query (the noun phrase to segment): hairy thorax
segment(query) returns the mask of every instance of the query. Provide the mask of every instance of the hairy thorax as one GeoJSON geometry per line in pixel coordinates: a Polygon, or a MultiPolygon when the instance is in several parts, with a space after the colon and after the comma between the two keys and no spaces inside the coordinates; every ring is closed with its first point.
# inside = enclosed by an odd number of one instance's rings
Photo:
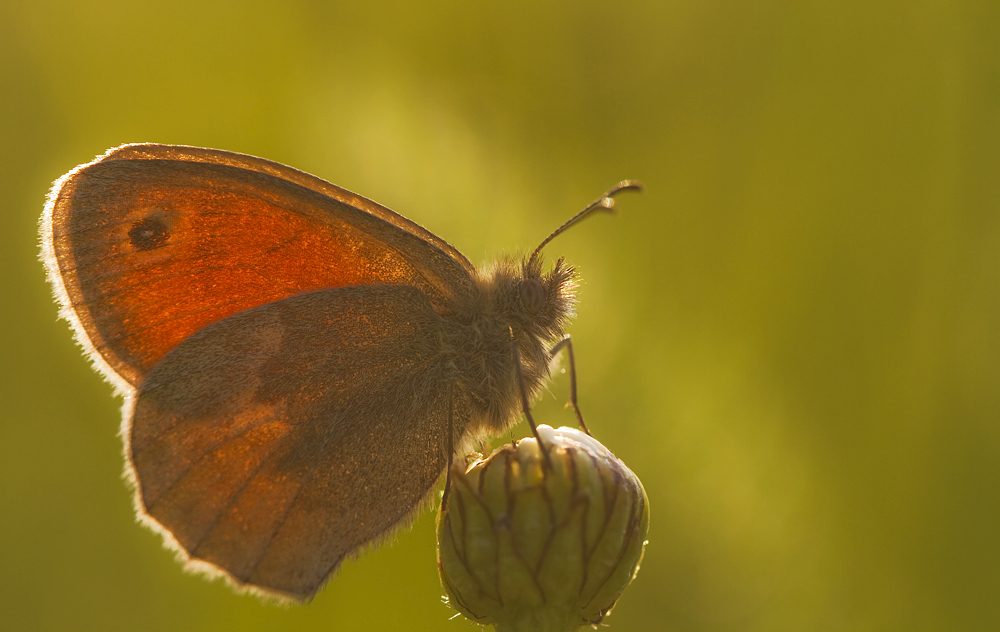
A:
{"type": "Polygon", "coordinates": [[[455,325],[443,328],[448,337],[441,340],[441,350],[446,355],[455,388],[456,419],[468,419],[468,426],[458,429],[460,444],[465,435],[496,434],[512,426],[520,418],[521,379],[530,401],[538,393],[548,376],[549,348],[563,336],[563,328],[573,313],[575,273],[560,260],[548,273],[542,274],[540,260],[503,259],[489,268],[479,270],[476,279],[477,290],[451,312],[441,315],[455,325]],[[521,369],[519,374],[515,362],[515,352],[520,359],[521,369]]]}

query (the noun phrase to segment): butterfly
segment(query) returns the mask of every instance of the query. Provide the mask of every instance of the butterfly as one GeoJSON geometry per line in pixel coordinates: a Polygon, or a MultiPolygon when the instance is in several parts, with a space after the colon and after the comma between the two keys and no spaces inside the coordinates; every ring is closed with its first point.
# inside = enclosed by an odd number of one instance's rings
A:
{"type": "Polygon", "coordinates": [[[62,176],[52,187],[41,222],[42,257],[61,312],[94,365],[124,397],[122,433],[137,513],[191,568],[226,577],[247,590],[295,600],[310,599],[347,557],[388,537],[427,501],[453,457],[482,437],[510,429],[545,382],[553,354],[570,344],[563,331],[573,312],[576,272],[561,259],[544,271],[540,251],[556,234],[596,210],[614,210],[613,195],[642,185],[625,180],[548,237],[529,257],[505,257],[478,269],[455,248],[418,225],[372,201],[290,167],[238,153],[185,146],[133,144],[120,146],[62,176]]]}

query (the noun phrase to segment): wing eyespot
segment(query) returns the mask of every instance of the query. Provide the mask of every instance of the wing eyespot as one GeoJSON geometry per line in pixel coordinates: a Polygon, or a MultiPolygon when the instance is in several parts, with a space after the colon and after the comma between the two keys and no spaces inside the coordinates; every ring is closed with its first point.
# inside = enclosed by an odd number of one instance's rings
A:
{"type": "Polygon", "coordinates": [[[162,247],[167,243],[171,235],[169,228],[162,219],[154,216],[144,218],[133,223],[128,233],[129,238],[132,245],[137,251],[151,251],[162,247]]]}

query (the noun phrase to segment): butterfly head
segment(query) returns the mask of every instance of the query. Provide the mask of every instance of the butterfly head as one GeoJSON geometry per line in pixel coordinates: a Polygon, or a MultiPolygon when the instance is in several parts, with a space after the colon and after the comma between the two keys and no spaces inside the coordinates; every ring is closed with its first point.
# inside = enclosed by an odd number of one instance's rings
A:
{"type": "Polygon", "coordinates": [[[541,258],[524,258],[504,257],[482,272],[480,278],[481,295],[485,302],[485,311],[493,315],[497,324],[505,331],[510,330],[517,337],[525,336],[531,339],[543,341],[554,339],[562,334],[563,329],[573,315],[577,273],[560,258],[549,271],[543,271],[541,258]]]}
{"type": "Polygon", "coordinates": [[[574,315],[575,293],[577,285],[577,275],[574,268],[566,264],[563,258],[558,259],[552,269],[543,273],[541,258],[535,257],[523,261],[520,265],[519,274],[515,284],[516,296],[512,297],[513,309],[512,319],[530,334],[546,339],[560,335],[569,318],[574,315]]]}

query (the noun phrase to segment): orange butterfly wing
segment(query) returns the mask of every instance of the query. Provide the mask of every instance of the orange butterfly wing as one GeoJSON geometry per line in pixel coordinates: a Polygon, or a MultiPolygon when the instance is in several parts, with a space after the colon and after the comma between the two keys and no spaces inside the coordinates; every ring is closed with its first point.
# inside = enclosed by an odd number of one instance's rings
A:
{"type": "Polygon", "coordinates": [[[130,392],[163,355],[201,328],[243,310],[315,289],[377,284],[410,285],[424,292],[436,309],[472,287],[473,266],[456,249],[419,226],[369,200],[287,166],[236,153],[182,146],[124,145],[72,171],[55,183],[42,222],[43,254],[55,292],[80,341],[102,371],[123,392],[130,392]]]}

